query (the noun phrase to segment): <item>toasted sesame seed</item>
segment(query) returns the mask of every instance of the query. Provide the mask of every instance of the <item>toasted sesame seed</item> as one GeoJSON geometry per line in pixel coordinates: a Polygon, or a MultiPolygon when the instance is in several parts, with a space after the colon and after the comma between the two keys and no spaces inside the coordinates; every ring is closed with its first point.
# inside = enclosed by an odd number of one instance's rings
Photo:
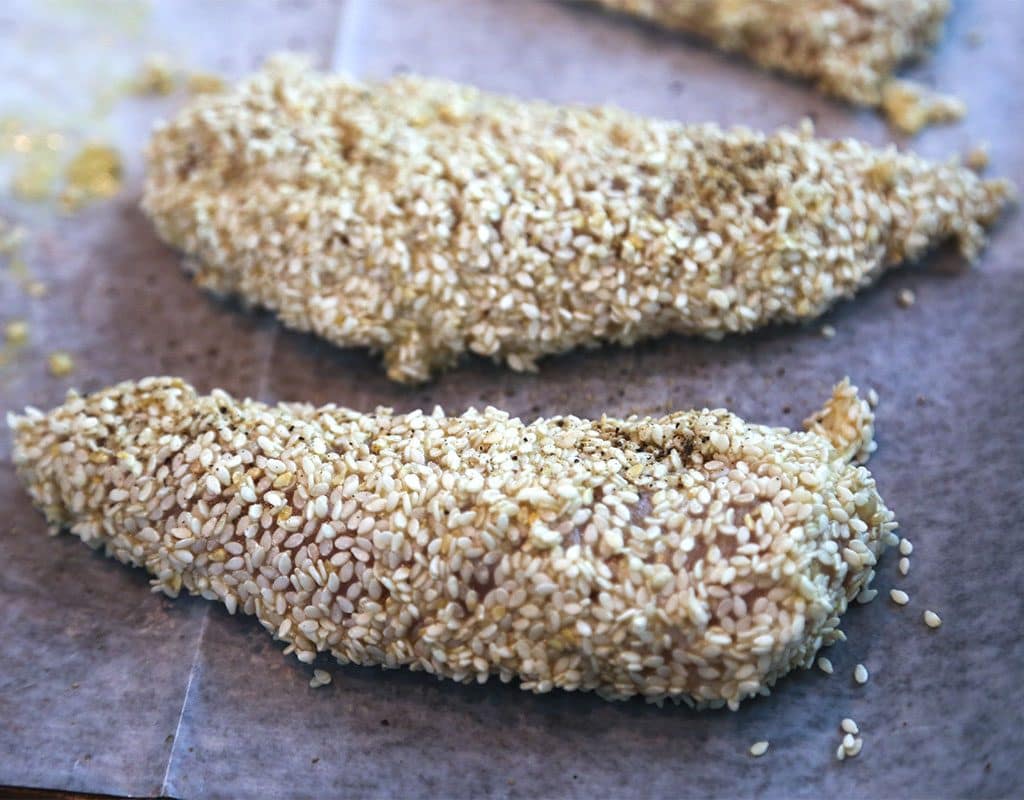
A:
{"type": "Polygon", "coordinates": [[[889,593],[891,600],[898,605],[906,605],[910,599],[908,594],[904,591],[897,589],[891,589],[889,593]]]}
{"type": "Polygon", "coordinates": [[[770,744],[768,740],[761,740],[751,745],[749,749],[750,754],[755,757],[759,757],[763,755],[768,751],[770,744]]]}
{"type": "Polygon", "coordinates": [[[940,627],[942,623],[942,621],[938,614],[930,610],[926,610],[923,615],[924,621],[928,627],[934,629],[940,627]]]}
{"type": "Polygon", "coordinates": [[[821,656],[817,660],[817,667],[823,672],[829,675],[833,674],[834,668],[829,658],[821,656]]]}
{"type": "Polygon", "coordinates": [[[862,685],[868,682],[869,677],[869,673],[866,667],[862,664],[856,664],[853,675],[855,682],[862,685]]]}

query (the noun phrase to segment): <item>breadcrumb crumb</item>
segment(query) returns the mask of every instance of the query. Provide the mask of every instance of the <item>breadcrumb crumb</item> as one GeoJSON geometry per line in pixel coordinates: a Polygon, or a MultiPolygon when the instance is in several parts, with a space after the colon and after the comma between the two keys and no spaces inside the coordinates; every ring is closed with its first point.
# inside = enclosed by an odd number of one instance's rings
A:
{"type": "Polygon", "coordinates": [[[881,106],[890,122],[903,133],[913,135],[929,124],[956,122],[966,114],[966,105],[959,99],[933,92],[917,83],[900,80],[891,80],[883,86],[881,106]]]}

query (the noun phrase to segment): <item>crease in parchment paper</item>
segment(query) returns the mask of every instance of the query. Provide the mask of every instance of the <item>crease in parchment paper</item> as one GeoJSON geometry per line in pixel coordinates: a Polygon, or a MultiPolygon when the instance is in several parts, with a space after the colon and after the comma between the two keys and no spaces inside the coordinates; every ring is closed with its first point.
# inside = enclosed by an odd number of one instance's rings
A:
{"type": "Polygon", "coordinates": [[[211,606],[207,603],[203,609],[203,613],[189,670],[185,685],[181,707],[172,736],[173,737],[165,768],[160,790],[160,795],[171,795],[172,787],[168,785],[174,764],[180,738],[180,732],[192,696],[194,682],[200,667],[203,643],[208,626],[211,606]]]}
{"type": "MultiPolygon", "coordinates": [[[[174,796],[173,776],[177,773],[178,761],[184,758],[178,753],[184,721],[191,707],[197,677],[200,673],[204,645],[212,607],[205,604],[199,632],[197,636],[183,695],[161,784],[161,795],[174,796]]],[[[365,18],[364,12],[356,7],[363,5],[361,0],[351,0],[339,10],[331,48],[326,58],[318,58],[321,68],[344,69],[353,65],[353,58],[349,56],[339,56],[339,53],[351,53],[355,48],[358,37],[351,31],[365,18]]],[[[266,401],[271,401],[277,398],[269,398],[271,372],[281,335],[280,325],[275,325],[270,333],[270,340],[257,373],[257,377],[252,389],[254,397],[266,401]]]]}

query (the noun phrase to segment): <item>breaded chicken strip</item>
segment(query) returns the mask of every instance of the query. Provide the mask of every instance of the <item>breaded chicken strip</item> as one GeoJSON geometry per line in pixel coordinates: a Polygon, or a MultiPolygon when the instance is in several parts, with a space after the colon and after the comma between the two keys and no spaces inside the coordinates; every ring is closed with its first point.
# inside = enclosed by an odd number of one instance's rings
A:
{"type": "Polygon", "coordinates": [[[669,29],[686,32],[708,40],[724,51],[742,53],[759,65],[813,81],[822,91],[859,105],[882,108],[892,123],[909,134],[930,123],[954,121],[967,111],[961,101],[933,93],[910,82],[894,79],[893,74],[903,64],[921,56],[938,38],[951,6],[949,0],[801,0],[794,2],[787,0],[592,0],[607,8],[644,18],[669,29]]]}
{"type": "Polygon", "coordinates": [[[876,559],[894,538],[895,523],[867,469],[851,462],[872,450],[872,412],[845,380],[805,434],[748,424],[724,410],[679,412],[659,418],[539,419],[529,425],[492,408],[451,418],[441,412],[401,414],[238,401],[219,391],[203,397],[177,378],[150,378],[81,397],[72,393],[55,411],[12,417],[17,471],[48,520],[124,563],[147,568],[155,588],[176,597],[181,588],[256,617],[306,663],[325,650],[344,663],[408,668],[466,682],[518,678],[527,690],[594,690],[611,700],[635,696],[734,707],[797,666],[809,666],[818,648],[841,637],[838,618],[873,576],[876,559]]]}
{"type": "Polygon", "coordinates": [[[650,120],[612,109],[565,108],[498,97],[453,84],[404,77],[369,86],[279,62],[229,94],[202,97],[152,137],[143,205],[161,237],[187,253],[200,285],[274,311],[289,327],[321,335],[336,344],[382,350],[391,378],[419,382],[471,351],[527,371],[542,356],[603,342],[627,344],[672,331],[713,337],[816,316],[893,265],[918,257],[943,240],[956,239],[965,255],[974,257],[1010,192],[1006,182],[987,181],[954,163],[940,164],[851,141],[822,141],[805,132],[758,133],[650,120]]]}

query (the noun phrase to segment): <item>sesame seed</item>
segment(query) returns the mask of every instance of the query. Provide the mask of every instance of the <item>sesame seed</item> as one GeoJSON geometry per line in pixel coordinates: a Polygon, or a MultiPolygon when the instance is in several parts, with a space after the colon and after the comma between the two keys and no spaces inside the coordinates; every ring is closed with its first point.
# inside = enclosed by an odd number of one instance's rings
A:
{"type": "Polygon", "coordinates": [[[764,755],[768,750],[771,744],[766,740],[761,740],[751,745],[749,749],[750,754],[755,757],[759,757],[764,755]]]}
{"type": "Polygon", "coordinates": [[[817,665],[820,670],[826,674],[831,675],[835,671],[831,661],[826,657],[819,657],[817,660],[817,665]]]}
{"type": "Polygon", "coordinates": [[[866,684],[869,678],[869,673],[866,667],[862,664],[856,664],[853,675],[855,682],[862,685],[866,684]]]}
{"type": "Polygon", "coordinates": [[[910,562],[909,558],[905,557],[900,557],[898,564],[898,570],[901,575],[905,576],[909,573],[910,567],[910,562]]]}
{"type": "Polygon", "coordinates": [[[898,605],[906,605],[910,599],[907,593],[898,589],[892,589],[889,594],[892,601],[898,605]]]}
{"type": "Polygon", "coordinates": [[[942,623],[942,621],[938,614],[930,610],[925,610],[923,617],[924,621],[928,627],[934,629],[940,627],[942,623]]]}
{"type": "Polygon", "coordinates": [[[835,337],[836,331],[835,327],[830,324],[826,324],[821,327],[820,332],[823,338],[827,339],[831,339],[835,337]]]}
{"type": "Polygon", "coordinates": [[[897,294],[897,302],[900,307],[904,308],[908,308],[915,304],[916,297],[915,293],[909,289],[902,289],[897,294]]]}
{"type": "Polygon", "coordinates": [[[330,673],[321,669],[313,669],[313,676],[309,682],[309,686],[312,688],[317,688],[331,684],[332,678],[330,673]]]}
{"type": "Polygon", "coordinates": [[[841,729],[846,733],[855,735],[859,733],[859,729],[855,721],[850,718],[844,718],[841,723],[841,729]]]}
{"type": "Polygon", "coordinates": [[[899,553],[903,556],[910,556],[913,551],[913,546],[911,542],[905,538],[901,538],[899,545],[899,553]]]}
{"type": "Polygon", "coordinates": [[[6,324],[5,329],[5,338],[7,343],[12,346],[18,346],[23,344],[27,341],[28,337],[29,328],[27,323],[21,320],[14,320],[6,324]]]}
{"type": "Polygon", "coordinates": [[[57,351],[49,355],[48,360],[48,367],[51,374],[56,377],[63,377],[69,375],[74,369],[74,362],[70,355],[62,351],[57,351]]]}

